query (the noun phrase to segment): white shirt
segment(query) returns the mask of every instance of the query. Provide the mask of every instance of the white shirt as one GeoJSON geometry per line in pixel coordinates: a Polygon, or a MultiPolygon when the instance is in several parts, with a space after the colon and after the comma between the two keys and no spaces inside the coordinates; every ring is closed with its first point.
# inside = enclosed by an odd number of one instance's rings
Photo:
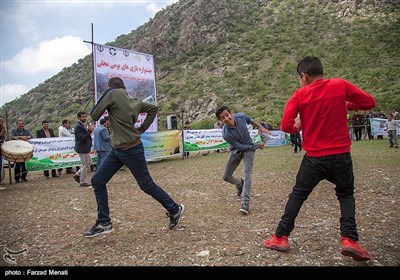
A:
{"type": "Polygon", "coordinates": [[[73,128],[67,129],[66,127],[60,126],[59,129],[59,137],[74,137],[74,130],[73,128]]]}

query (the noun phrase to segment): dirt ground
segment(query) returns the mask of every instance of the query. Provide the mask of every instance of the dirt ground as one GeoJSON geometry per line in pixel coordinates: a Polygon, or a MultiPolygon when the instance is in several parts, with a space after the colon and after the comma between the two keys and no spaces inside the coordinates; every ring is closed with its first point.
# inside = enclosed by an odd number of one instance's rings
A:
{"type": "MultiPolygon", "coordinates": [[[[222,181],[221,175],[229,153],[211,153],[206,156],[191,154],[189,159],[173,158],[149,163],[149,169],[154,181],[164,188],[176,201],[186,206],[186,211],[181,223],[176,230],[168,230],[168,219],[162,206],[140,190],[129,171],[119,171],[109,183],[109,202],[114,231],[108,235],[91,238],[82,237],[83,231],[92,226],[96,218],[96,206],[93,188],[80,188],[70,175],[63,174],[60,178],[45,179],[42,172],[30,172],[27,177],[30,182],[8,185],[8,169],[1,186],[7,189],[0,191],[1,217],[0,241],[3,250],[17,251],[27,249],[24,254],[14,255],[15,265],[6,262],[4,254],[0,261],[0,265],[5,267],[26,266],[244,266],[279,266],[314,266],[350,266],[385,266],[398,267],[400,263],[399,196],[400,178],[399,151],[388,147],[387,140],[354,142],[352,152],[356,182],[356,216],[361,245],[372,254],[373,260],[360,263],[340,254],[339,206],[334,194],[333,185],[326,181],[320,183],[303,206],[296,221],[296,226],[289,239],[291,250],[286,253],[269,250],[262,246],[262,242],[273,234],[284,208],[288,195],[291,191],[303,152],[295,154],[290,146],[269,148],[257,151],[253,171],[253,180],[250,213],[246,217],[239,212],[240,202],[236,194],[235,187],[222,181]]],[[[243,171],[242,164],[234,174],[240,176],[243,171]]]]}

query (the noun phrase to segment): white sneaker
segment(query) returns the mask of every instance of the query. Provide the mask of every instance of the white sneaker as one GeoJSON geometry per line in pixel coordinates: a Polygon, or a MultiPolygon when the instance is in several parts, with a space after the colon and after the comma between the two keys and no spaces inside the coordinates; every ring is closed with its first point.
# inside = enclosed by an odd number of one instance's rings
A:
{"type": "Polygon", "coordinates": [[[6,190],[6,188],[4,187],[0,187],[0,192],[2,190],[6,190]]]}

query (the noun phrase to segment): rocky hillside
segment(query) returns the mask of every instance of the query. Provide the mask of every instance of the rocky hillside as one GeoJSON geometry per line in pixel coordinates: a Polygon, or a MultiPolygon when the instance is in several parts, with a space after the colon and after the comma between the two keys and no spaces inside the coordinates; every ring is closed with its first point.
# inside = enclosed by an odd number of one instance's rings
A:
{"type": "MultiPolygon", "coordinates": [[[[295,70],[298,60],[307,55],[314,55],[321,58],[325,66],[326,77],[343,77],[353,82],[376,97],[379,109],[385,111],[392,107],[400,108],[400,81],[398,77],[400,70],[400,53],[398,45],[400,41],[400,0],[338,0],[334,1],[310,0],[262,0],[182,0],[157,13],[154,18],[130,33],[118,37],[108,45],[154,54],[156,61],[156,83],[161,125],[160,130],[165,129],[166,115],[176,114],[180,122],[181,113],[192,122],[191,128],[207,128],[212,127],[216,107],[223,104],[230,106],[234,111],[244,111],[256,119],[264,117],[279,124],[283,108],[287,99],[299,85],[295,70]]],[[[87,56],[36,87],[16,100],[3,106],[1,112],[8,111],[9,123],[12,127],[18,117],[25,119],[27,127],[35,131],[43,119],[48,119],[56,127],[64,117],[74,121],[79,110],[91,110],[93,92],[92,81],[91,58],[87,56]]]]}

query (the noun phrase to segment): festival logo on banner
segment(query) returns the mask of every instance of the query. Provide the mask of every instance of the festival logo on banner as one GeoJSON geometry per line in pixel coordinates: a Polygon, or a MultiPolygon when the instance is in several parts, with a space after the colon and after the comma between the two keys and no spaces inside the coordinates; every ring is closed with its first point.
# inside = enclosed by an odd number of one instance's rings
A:
{"type": "MultiPolygon", "coordinates": [[[[94,44],[95,92],[96,99],[97,101],[108,88],[107,84],[109,79],[113,77],[120,77],[124,82],[128,94],[133,98],[139,99],[149,103],[157,105],[155,78],[154,60],[152,55],[127,50],[105,45],[94,44]]],[[[158,131],[158,118],[156,117],[154,121],[147,131],[148,132],[154,132],[158,131]]],[[[138,127],[144,120],[147,114],[140,114],[135,125],[138,127]]]]}

